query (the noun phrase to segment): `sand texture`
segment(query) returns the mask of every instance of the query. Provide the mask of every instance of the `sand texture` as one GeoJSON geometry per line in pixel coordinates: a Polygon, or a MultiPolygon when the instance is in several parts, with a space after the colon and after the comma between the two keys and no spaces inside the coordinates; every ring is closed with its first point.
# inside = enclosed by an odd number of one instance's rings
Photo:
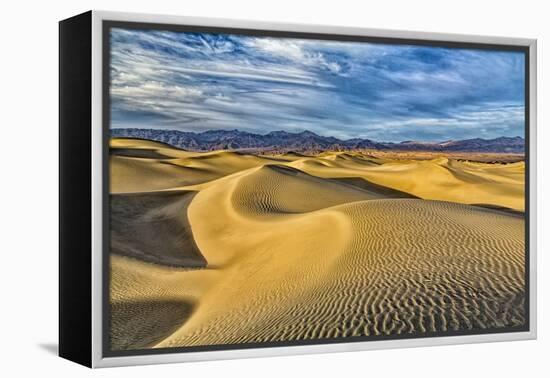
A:
{"type": "Polygon", "coordinates": [[[182,151],[160,143],[128,139],[111,140],[111,346],[114,350],[319,339],[356,336],[403,335],[522,326],[525,321],[524,162],[488,163],[463,159],[376,156],[366,152],[326,152],[313,157],[296,154],[262,156],[226,151],[202,153],[182,151]]]}

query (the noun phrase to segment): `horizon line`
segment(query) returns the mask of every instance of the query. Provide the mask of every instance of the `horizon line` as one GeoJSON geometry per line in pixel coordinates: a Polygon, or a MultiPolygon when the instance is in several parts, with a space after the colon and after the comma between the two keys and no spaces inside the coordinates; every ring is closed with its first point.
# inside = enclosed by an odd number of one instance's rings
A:
{"type": "Polygon", "coordinates": [[[179,132],[183,133],[202,134],[213,131],[229,132],[233,131],[236,132],[245,133],[253,135],[266,136],[270,134],[280,132],[297,135],[305,133],[313,134],[319,137],[328,138],[333,138],[343,142],[356,139],[366,140],[386,144],[400,144],[409,142],[413,142],[427,144],[436,144],[477,139],[488,141],[504,138],[511,138],[509,139],[519,138],[525,141],[524,137],[518,135],[514,136],[506,136],[502,135],[494,138],[488,138],[475,137],[463,139],[445,139],[437,141],[430,141],[411,139],[404,140],[397,142],[391,142],[358,136],[353,138],[343,139],[332,136],[325,136],[309,130],[305,129],[304,130],[295,132],[283,130],[273,130],[263,134],[246,131],[241,130],[237,128],[233,129],[210,129],[202,131],[197,131],[183,130],[171,128],[156,128],[150,127],[146,128],[138,127],[110,127],[109,129],[110,133],[114,130],[138,130],[161,131],[179,132]]]}

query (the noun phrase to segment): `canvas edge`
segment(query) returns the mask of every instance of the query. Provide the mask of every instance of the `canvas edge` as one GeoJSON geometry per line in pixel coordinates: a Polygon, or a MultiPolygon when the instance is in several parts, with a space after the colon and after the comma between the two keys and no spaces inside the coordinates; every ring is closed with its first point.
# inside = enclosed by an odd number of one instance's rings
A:
{"type": "Polygon", "coordinates": [[[530,339],[537,339],[537,266],[538,224],[538,200],[537,196],[538,190],[537,169],[538,144],[537,135],[537,108],[538,104],[537,89],[537,77],[538,73],[537,56],[537,39],[532,39],[528,41],[529,53],[529,87],[530,107],[529,132],[530,136],[529,145],[529,236],[529,279],[530,297],[529,301],[530,323],[530,339]]]}
{"type": "Polygon", "coordinates": [[[103,213],[103,155],[102,86],[102,15],[98,12],[92,10],[92,39],[91,43],[92,47],[92,99],[91,103],[92,109],[92,146],[91,150],[92,156],[92,197],[91,201],[92,209],[92,254],[91,258],[92,278],[92,346],[91,351],[92,368],[101,367],[103,359],[102,347],[103,330],[103,302],[102,267],[103,227],[102,223],[103,213]]]}
{"type": "Polygon", "coordinates": [[[58,356],[85,366],[91,366],[90,352],[91,348],[91,270],[89,262],[91,255],[91,210],[89,206],[91,194],[91,153],[91,115],[91,12],[88,11],[60,21],[58,25],[58,136],[59,140],[58,153],[59,182],[58,261],[58,356]]]}
{"type": "Polygon", "coordinates": [[[225,19],[103,11],[92,11],[92,263],[92,368],[108,367],[247,358],[375,350],[395,348],[436,346],[536,339],[537,300],[536,287],[537,202],[537,182],[536,178],[537,150],[536,127],[537,91],[536,86],[537,62],[536,39],[454,34],[317,25],[263,22],[225,19]],[[102,86],[102,24],[104,20],[174,24],[298,32],[321,33],[340,35],[359,35],[388,38],[401,38],[455,42],[496,44],[524,46],[529,48],[530,96],[530,147],[529,164],[530,199],[529,228],[530,330],[526,332],[440,337],[397,340],[373,341],[248,349],[144,355],[138,356],[103,357],[102,322],[103,317],[102,258],[103,232],[102,222],[103,210],[103,190],[102,169],[103,165],[102,86]]]}

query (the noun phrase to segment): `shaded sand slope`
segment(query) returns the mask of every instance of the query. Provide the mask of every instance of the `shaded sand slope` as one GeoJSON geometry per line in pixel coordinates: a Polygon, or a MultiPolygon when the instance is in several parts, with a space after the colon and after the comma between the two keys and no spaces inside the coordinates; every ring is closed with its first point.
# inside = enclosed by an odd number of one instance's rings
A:
{"type": "MultiPolygon", "coordinates": [[[[523,222],[520,218],[461,204],[410,199],[367,199],[318,209],[314,189],[322,186],[316,180],[309,189],[311,195],[300,197],[301,202],[288,195],[299,175],[284,174],[284,178],[273,167],[254,171],[223,182],[224,187],[213,185],[198,194],[189,207],[189,216],[195,238],[206,259],[223,272],[216,283],[197,302],[194,314],[182,327],[156,346],[192,345],[403,333],[468,329],[520,325],[524,322],[523,301],[523,222]],[[256,196],[247,203],[242,193],[254,191],[256,196]],[[277,182],[281,189],[273,192],[272,182],[277,182]],[[206,216],[215,212],[217,216],[204,222],[206,216]],[[262,202],[258,196],[267,197],[262,202]]],[[[346,189],[333,188],[333,196],[346,189]]]]}
{"type": "Polygon", "coordinates": [[[194,269],[169,267],[144,262],[116,254],[112,254],[110,261],[111,268],[110,287],[111,323],[110,334],[112,349],[132,349],[152,347],[162,340],[169,336],[183,325],[192,313],[196,305],[195,300],[216,281],[219,272],[213,269],[194,269]]]}
{"type": "Polygon", "coordinates": [[[112,349],[116,350],[139,349],[147,348],[152,346],[166,337],[178,329],[185,321],[192,311],[192,304],[188,302],[180,300],[159,300],[151,299],[144,301],[132,301],[114,302],[111,306],[111,331],[110,336],[112,349]]]}
{"type": "Polygon", "coordinates": [[[111,344],[114,349],[136,349],[150,347],[168,336],[180,327],[191,314],[194,306],[193,298],[199,296],[215,274],[213,270],[203,271],[191,269],[206,266],[206,261],[195,244],[187,217],[187,208],[194,194],[193,192],[177,191],[121,194],[111,194],[111,268],[110,285],[111,323],[110,332],[111,344]]]}
{"type": "Polygon", "coordinates": [[[111,195],[110,227],[111,233],[111,252],[155,263],[172,266],[189,267],[203,267],[207,264],[194,241],[188,221],[185,215],[188,206],[195,193],[178,191],[164,192],[121,194],[111,195]]]}

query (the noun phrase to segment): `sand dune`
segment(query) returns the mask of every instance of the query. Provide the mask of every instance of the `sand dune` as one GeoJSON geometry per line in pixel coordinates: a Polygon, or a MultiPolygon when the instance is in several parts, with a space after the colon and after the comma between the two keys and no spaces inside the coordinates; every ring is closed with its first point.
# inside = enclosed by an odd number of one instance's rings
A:
{"type": "MultiPolygon", "coordinates": [[[[325,153],[319,157],[260,157],[229,152],[194,153],[173,151],[160,145],[125,140],[119,146],[124,156],[112,154],[112,166],[119,158],[144,159],[153,166],[169,159],[174,167],[192,166],[213,172],[211,176],[174,175],[159,183],[146,177],[149,171],[136,169],[134,193],[112,194],[111,302],[112,306],[111,341],[113,349],[128,349],[401,334],[521,326],[524,322],[524,220],[521,212],[523,163],[489,164],[439,158],[425,161],[380,159],[361,154],[325,153]]],[[[116,189],[128,189],[122,181],[116,189]]]]}
{"type": "Polygon", "coordinates": [[[155,190],[160,190],[203,183],[249,168],[271,163],[276,163],[280,160],[273,158],[265,158],[228,151],[216,151],[209,153],[196,153],[184,151],[156,142],[118,138],[113,138],[110,143],[111,149],[110,159],[111,179],[111,193],[145,192],[155,190]]]}
{"type": "Polygon", "coordinates": [[[326,178],[347,177],[360,177],[382,186],[405,192],[424,199],[443,200],[468,204],[483,203],[502,206],[524,211],[524,183],[523,179],[525,168],[524,162],[520,162],[508,164],[496,164],[474,163],[451,160],[444,158],[437,158],[430,160],[417,161],[411,160],[389,160],[382,164],[376,164],[369,161],[362,162],[355,160],[338,161],[338,166],[329,167],[310,164],[299,160],[293,161],[290,165],[313,175],[326,178]]]}
{"type": "Polygon", "coordinates": [[[128,256],[150,262],[172,266],[189,267],[204,267],[206,262],[195,243],[192,234],[190,226],[185,213],[194,193],[182,191],[164,191],[166,192],[115,194],[111,196],[110,226],[111,234],[111,252],[117,254],[128,256]]]}

